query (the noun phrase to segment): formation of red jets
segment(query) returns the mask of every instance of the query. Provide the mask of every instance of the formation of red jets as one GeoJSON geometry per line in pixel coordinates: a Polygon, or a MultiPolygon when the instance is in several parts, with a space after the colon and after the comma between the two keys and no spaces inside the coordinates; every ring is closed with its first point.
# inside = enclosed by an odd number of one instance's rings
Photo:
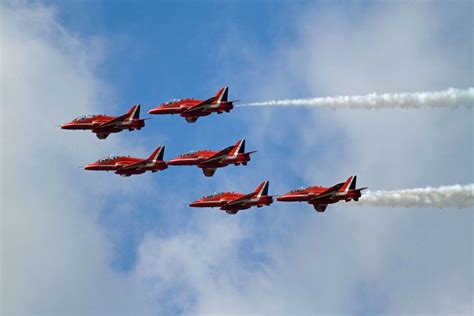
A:
{"type": "MultiPolygon", "coordinates": [[[[218,151],[214,150],[204,150],[188,152],[168,161],[164,161],[164,146],[157,147],[147,158],[139,158],[127,156],[112,156],[100,159],[85,166],[84,170],[111,171],[121,176],[127,177],[148,171],[155,172],[167,169],[170,166],[195,166],[201,169],[206,177],[212,177],[217,169],[232,165],[247,165],[255,151],[245,152],[245,138],[235,144],[218,151]]],[[[356,176],[350,176],[347,180],[330,187],[315,186],[293,190],[285,194],[279,195],[276,200],[282,202],[306,202],[314,207],[317,212],[324,212],[328,205],[342,201],[358,201],[364,188],[356,188],[356,176]]],[[[228,87],[222,87],[215,96],[205,100],[201,100],[189,98],[169,101],[148,111],[149,114],[178,114],[190,123],[194,123],[199,117],[217,113],[230,112],[233,108],[233,103],[238,100],[228,101],[228,87]]],[[[127,113],[119,116],[97,115],[90,115],[82,116],[62,125],[61,129],[78,130],[91,130],[100,139],[105,139],[112,133],[116,133],[125,130],[139,130],[145,126],[145,119],[140,119],[140,105],[136,104],[127,113]]],[[[239,211],[255,206],[259,207],[273,204],[273,195],[268,195],[269,181],[264,181],[252,192],[247,194],[243,193],[229,192],[218,193],[201,198],[189,204],[190,207],[218,207],[229,214],[235,214],[239,211]]]]}

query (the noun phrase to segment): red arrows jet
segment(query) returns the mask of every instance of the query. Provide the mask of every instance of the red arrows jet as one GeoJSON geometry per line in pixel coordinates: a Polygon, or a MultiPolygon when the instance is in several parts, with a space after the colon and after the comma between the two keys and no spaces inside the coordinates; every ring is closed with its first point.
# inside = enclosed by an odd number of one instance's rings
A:
{"type": "Polygon", "coordinates": [[[249,194],[230,192],[219,193],[204,197],[189,204],[190,207],[217,207],[229,214],[235,214],[241,210],[247,209],[253,206],[261,207],[264,205],[269,205],[273,203],[273,198],[268,192],[269,181],[264,181],[259,185],[255,191],[249,194]]]}
{"type": "Polygon", "coordinates": [[[204,175],[208,177],[212,177],[218,167],[219,168],[232,164],[237,165],[247,165],[247,162],[251,160],[250,155],[257,151],[245,152],[245,139],[239,140],[239,141],[234,145],[226,148],[220,151],[203,150],[199,151],[192,151],[177,157],[167,162],[168,165],[195,165],[203,170],[204,175]]]}
{"type": "Polygon", "coordinates": [[[192,123],[196,122],[199,117],[209,115],[214,112],[220,114],[224,112],[230,112],[233,108],[233,103],[239,100],[228,101],[228,87],[224,87],[219,90],[215,96],[205,100],[199,100],[190,98],[184,99],[172,100],[154,108],[148,111],[149,114],[178,114],[183,117],[184,117],[187,122],[192,123]]]}
{"type": "Polygon", "coordinates": [[[316,186],[294,190],[277,198],[278,201],[287,202],[291,202],[295,201],[302,202],[307,202],[312,205],[317,212],[324,212],[328,204],[336,203],[342,200],[348,202],[352,200],[358,201],[361,196],[361,191],[368,188],[362,188],[356,189],[356,176],[350,176],[345,182],[337,184],[328,188],[326,187],[316,186]]]}
{"type": "Polygon", "coordinates": [[[156,171],[167,169],[167,165],[163,160],[164,151],[165,147],[160,146],[147,158],[145,159],[126,156],[110,156],[89,164],[84,167],[85,170],[108,171],[115,171],[115,173],[121,176],[128,177],[132,175],[145,173],[147,171],[158,172],[156,171]]]}
{"type": "Polygon", "coordinates": [[[109,116],[100,114],[98,115],[87,115],[79,117],[68,123],[61,125],[61,129],[76,130],[91,130],[100,139],[105,139],[111,133],[116,133],[126,129],[132,131],[136,129],[139,130],[145,126],[145,119],[140,119],[140,105],[136,104],[126,114],[119,116],[109,116]]]}

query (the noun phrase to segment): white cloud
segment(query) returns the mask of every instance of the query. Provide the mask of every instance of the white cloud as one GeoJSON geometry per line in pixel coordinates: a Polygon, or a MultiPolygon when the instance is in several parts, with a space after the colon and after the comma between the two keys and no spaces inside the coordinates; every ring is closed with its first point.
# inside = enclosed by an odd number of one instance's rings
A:
{"type": "MultiPolygon", "coordinates": [[[[157,302],[162,313],[254,312],[271,314],[358,313],[409,313],[472,314],[472,211],[464,210],[349,208],[340,204],[329,207],[326,214],[316,214],[309,205],[276,205],[231,216],[208,210],[194,211],[180,231],[170,236],[150,232],[139,248],[137,264],[130,275],[118,274],[110,269],[111,246],[95,222],[102,197],[119,192],[131,195],[130,181],[98,175],[87,177],[74,166],[114,151],[120,153],[119,134],[102,143],[89,134],[60,131],[53,125],[79,114],[100,111],[104,85],[95,79],[92,69],[96,58],[83,39],[71,35],[57,23],[52,9],[39,6],[3,5],[2,10],[2,144],[2,201],[2,313],[84,314],[136,314],[149,309],[148,300],[157,302]]],[[[308,10],[285,19],[298,22],[295,39],[285,40],[273,55],[251,53],[253,48],[240,49],[251,70],[253,80],[242,76],[241,87],[250,87],[255,97],[290,97],[408,91],[430,91],[471,86],[472,44],[467,38],[471,4],[427,4],[415,5],[395,4],[364,8],[354,17],[339,6],[329,10],[308,10]]],[[[472,111],[464,109],[453,111],[441,110],[358,112],[347,110],[290,112],[294,109],[282,109],[253,113],[242,119],[255,128],[251,146],[260,150],[252,178],[220,179],[222,186],[252,189],[263,178],[271,176],[271,192],[283,192],[291,176],[305,184],[330,184],[356,172],[361,183],[375,190],[472,182],[472,111]],[[287,153],[283,160],[274,159],[275,145],[287,153]]],[[[139,188],[149,187],[143,177],[139,188]]]]}
{"type": "Polygon", "coordinates": [[[137,293],[142,286],[127,276],[113,271],[109,266],[112,253],[111,245],[96,222],[101,203],[96,196],[119,191],[124,188],[111,189],[95,179],[91,181],[77,166],[96,159],[107,152],[120,150],[115,134],[106,142],[97,140],[93,134],[87,133],[62,131],[55,125],[85,113],[96,113],[103,110],[100,104],[107,87],[96,79],[93,69],[97,61],[93,48],[88,46],[86,41],[73,35],[58,24],[55,12],[51,7],[17,2],[1,4],[1,112],[2,116],[1,161],[1,208],[2,212],[1,233],[2,256],[1,261],[1,309],[4,314],[111,314],[144,312],[148,308],[146,300],[137,293]]]}
{"type": "MultiPolygon", "coordinates": [[[[435,209],[348,208],[341,204],[329,207],[326,214],[317,214],[307,205],[276,205],[262,212],[251,211],[234,218],[234,228],[245,227],[246,238],[241,238],[239,229],[222,232],[226,242],[223,248],[216,226],[227,225],[207,218],[200,219],[201,229],[194,233],[166,238],[150,235],[140,249],[136,274],[153,271],[165,289],[176,279],[193,300],[186,310],[199,313],[224,312],[245,312],[294,314],[299,313],[472,314],[473,273],[472,248],[473,215],[470,209],[442,211],[435,209]],[[255,254],[236,256],[236,249],[247,242],[254,246],[264,258],[257,270],[245,265],[255,254]],[[165,262],[177,268],[166,275],[165,262]]],[[[462,88],[472,86],[472,39],[468,25],[472,17],[472,4],[467,2],[409,4],[397,3],[357,7],[359,14],[353,15],[341,6],[322,11],[320,7],[287,17],[285,21],[298,21],[296,37],[282,42],[277,53],[246,65],[261,70],[261,75],[253,80],[244,76],[242,86],[253,86],[254,98],[302,96],[367,94],[371,92],[432,91],[453,87],[462,88]]],[[[473,139],[472,110],[383,110],[375,112],[313,110],[301,112],[291,109],[256,110],[243,119],[253,127],[255,147],[264,153],[274,153],[274,146],[285,146],[286,164],[270,160],[255,172],[255,177],[269,175],[278,191],[286,188],[288,176],[298,172],[301,184],[329,184],[337,182],[354,173],[359,175],[360,184],[374,189],[393,189],[472,182],[473,139]]],[[[249,56],[248,49],[239,49],[249,56]]]]}
{"type": "Polygon", "coordinates": [[[138,255],[140,260],[136,267],[136,276],[155,285],[153,293],[161,299],[161,312],[170,312],[166,309],[178,308],[186,314],[195,313],[195,305],[213,306],[213,303],[205,299],[218,293],[220,301],[229,299],[228,291],[241,282],[238,278],[242,275],[242,269],[239,265],[238,254],[239,243],[245,238],[245,229],[237,222],[229,218],[218,218],[214,215],[202,214],[201,219],[196,216],[196,221],[187,225],[182,232],[167,238],[159,238],[150,234],[141,244],[138,255]],[[226,270],[230,273],[220,273],[226,270]],[[174,295],[168,295],[171,290],[174,295]]]}

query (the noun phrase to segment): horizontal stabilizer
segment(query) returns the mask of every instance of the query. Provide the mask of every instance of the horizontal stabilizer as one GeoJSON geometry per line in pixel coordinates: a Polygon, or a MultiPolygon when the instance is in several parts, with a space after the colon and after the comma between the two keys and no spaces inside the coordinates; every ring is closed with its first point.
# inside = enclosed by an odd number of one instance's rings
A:
{"type": "Polygon", "coordinates": [[[368,187],[365,187],[361,188],[355,190],[360,192],[364,190],[368,189],[368,187]]]}

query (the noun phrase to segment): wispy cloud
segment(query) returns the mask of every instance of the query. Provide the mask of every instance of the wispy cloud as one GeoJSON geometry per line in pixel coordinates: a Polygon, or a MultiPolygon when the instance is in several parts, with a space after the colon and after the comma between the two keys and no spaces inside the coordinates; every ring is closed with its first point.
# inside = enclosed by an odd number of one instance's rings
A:
{"type": "MultiPolygon", "coordinates": [[[[392,314],[470,314],[472,282],[464,277],[472,274],[472,245],[468,241],[472,231],[471,212],[468,208],[447,212],[425,207],[416,211],[399,207],[396,211],[374,207],[350,208],[343,203],[335,204],[321,217],[306,206],[276,204],[260,213],[249,211],[234,218],[251,223],[248,237],[260,247],[267,259],[259,270],[241,270],[242,258],[232,258],[230,269],[200,261],[197,268],[182,263],[184,255],[177,250],[156,252],[163,246],[192,244],[195,239],[205,240],[206,247],[218,246],[220,240],[183,233],[178,244],[173,237],[148,236],[146,247],[140,249],[139,270],[156,271],[168,278],[159,254],[166,253],[166,261],[187,267],[177,274],[185,291],[197,293],[193,313],[232,311],[297,314],[301,313],[392,314]],[[223,288],[212,280],[228,280],[228,277],[246,281],[242,284],[222,281],[226,289],[217,293],[206,288],[223,288]],[[198,279],[191,276],[197,271],[204,273],[198,279]],[[441,225],[445,234],[438,233],[441,225]]],[[[240,78],[242,91],[256,91],[252,100],[311,95],[358,95],[363,97],[370,92],[426,91],[446,93],[446,87],[471,87],[470,58],[464,58],[470,47],[470,41],[455,41],[466,33],[464,9],[449,5],[426,4],[408,5],[398,3],[363,6],[362,14],[352,14],[352,10],[339,6],[326,10],[306,8],[291,19],[285,15],[285,20],[297,21],[296,37],[275,40],[281,42],[277,49],[255,61],[220,74],[224,82],[227,77],[240,78]],[[464,17],[456,29],[457,37],[447,39],[443,34],[450,34],[460,15],[464,17]],[[251,77],[247,69],[259,69],[251,77]]],[[[243,108],[240,112],[248,116],[247,124],[259,153],[268,155],[262,170],[269,172],[275,191],[302,179],[309,184],[327,184],[356,172],[362,184],[373,188],[400,188],[472,182],[472,105],[452,111],[450,106],[441,108],[423,107],[416,111],[355,111],[346,108],[339,111],[311,110],[286,111],[243,108]]],[[[233,250],[245,241],[234,239],[217,253],[217,262],[227,261],[233,250]]],[[[221,224],[203,219],[210,228],[221,224]]]]}
{"type": "Polygon", "coordinates": [[[2,45],[1,100],[2,131],[9,136],[1,139],[1,246],[1,314],[50,314],[135,314],[146,311],[148,306],[143,295],[137,295],[140,285],[110,268],[109,261],[113,254],[113,248],[97,221],[103,200],[96,198],[124,188],[118,183],[112,186],[91,180],[76,166],[101,156],[108,151],[119,152],[123,150],[115,138],[101,144],[93,135],[82,133],[65,133],[55,126],[59,123],[85,113],[102,113],[100,96],[104,86],[94,73],[95,57],[85,41],[73,35],[58,22],[55,8],[20,1],[0,4],[2,45]]]}

